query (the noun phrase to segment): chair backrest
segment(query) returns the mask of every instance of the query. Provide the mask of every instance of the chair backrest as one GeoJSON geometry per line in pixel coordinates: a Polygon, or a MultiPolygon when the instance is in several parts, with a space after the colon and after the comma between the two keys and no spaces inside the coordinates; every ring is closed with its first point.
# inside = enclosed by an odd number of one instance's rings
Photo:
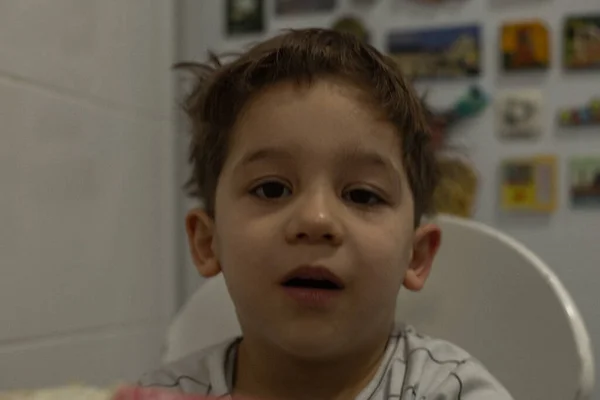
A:
{"type": "MultiPolygon", "coordinates": [[[[464,348],[481,361],[506,386],[516,399],[541,400],[581,400],[590,398],[594,383],[594,364],[590,340],[581,317],[568,293],[552,271],[534,254],[513,239],[491,228],[476,222],[442,215],[438,220],[443,232],[443,244],[426,288],[417,294],[402,290],[398,296],[397,318],[416,327],[421,333],[448,340],[464,348]]],[[[241,334],[233,305],[221,276],[209,280],[194,294],[173,321],[168,333],[165,361],[174,360],[192,352],[241,334]]]]}
{"type": "Polygon", "coordinates": [[[516,399],[539,400],[584,399],[590,398],[594,383],[594,363],[590,340],[582,319],[572,299],[555,274],[533,253],[515,240],[483,224],[465,219],[444,216],[438,220],[443,232],[442,246],[426,287],[419,293],[401,291],[398,297],[397,315],[426,334],[445,339],[464,348],[477,358],[506,386],[516,399]]]}
{"type": "Polygon", "coordinates": [[[209,347],[240,335],[241,333],[234,306],[228,292],[223,277],[220,273],[217,277],[206,280],[184,305],[174,318],[167,332],[167,339],[163,359],[166,363],[183,357],[195,351],[209,347]]]}

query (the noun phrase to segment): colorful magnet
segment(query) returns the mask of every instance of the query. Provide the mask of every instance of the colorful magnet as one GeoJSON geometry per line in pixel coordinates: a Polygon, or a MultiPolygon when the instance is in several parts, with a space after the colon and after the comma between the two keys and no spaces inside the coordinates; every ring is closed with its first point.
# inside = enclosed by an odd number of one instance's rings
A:
{"type": "Polygon", "coordinates": [[[398,64],[405,76],[412,78],[455,78],[481,75],[481,61],[480,46],[481,40],[480,27],[476,25],[466,25],[453,27],[422,30],[412,30],[393,32],[388,36],[388,51],[392,57],[398,64]]]}
{"type": "Polygon", "coordinates": [[[227,33],[230,35],[238,35],[259,33],[263,32],[265,28],[264,15],[264,4],[263,0],[227,0],[226,7],[226,21],[227,33]]]}
{"type": "Polygon", "coordinates": [[[437,5],[450,2],[455,2],[458,0],[412,0],[419,3],[422,3],[432,5],[437,5]]]}
{"type": "Polygon", "coordinates": [[[506,211],[525,211],[552,212],[556,208],[557,200],[557,159],[552,154],[532,157],[506,160],[502,163],[501,179],[501,206],[506,211]]]}
{"type": "Polygon", "coordinates": [[[571,205],[575,208],[587,208],[589,207],[600,208],[600,155],[595,156],[581,157],[574,157],[569,160],[570,194],[571,205]]]}
{"type": "Polygon", "coordinates": [[[470,164],[458,158],[441,158],[439,162],[441,173],[441,178],[434,192],[434,206],[437,212],[447,214],[468,218],[472,216],[478,188],[478,180],[476,172],[470,164]]]}
{"type": "Polygon", "coordinates": [[[472,86],[451,106],[445,109],[435,109],[427,104],[425,99],[423,99],[423,105],[427,113],[430,125],[434,147],[438,150],[443,150],[446,146],[450,130],[459,122],[464,119],[474,117],[480,114],[486,108],[489,103],[489,96],[478,86],[472,86]]]}
{"type": "Polygon", "coordinates": [[[280,16],[285,15],[289,15],[304,14],[325,12],[332,11],[336,6],[336,0],[275,0],[275,14],[280,16]]]}
{"type": "Polygon", "coordinates": [[[559,124],[562,126],[574,127],[578,126],[595,125],[600,125],[600,97],[591,99],[587,104],[580,107],[570,108],[566,108],[559,110],[559,124]]]}
{"type": "Polygon", "coordinates": [[[502,66],[505,71],[511,71],[545,69],[548,68],[551,59],[549,31],[545,23],[538,20],[532,20],[530,21],[508,22],[501,27],[501,46],[502,66]]]}
{"type": "Polygon", "coordinates": [[[564,56],[564,66],[568,69],[591,69],[600,68],[600,14],[595,15],[583,16],[576,16],[568,17],[565,21],[563,35],[564,48],[563,52],[564,56]]]}
{"type": "Polygon", "coordinates": [[[365,42],[369,42],[369,33],[362,22],[358,18],[351,16],[347,16],[341,18],[334,23],[332,28],[337,31],[341,32],[345,32],[352,33],[360,39],[365,42]]]}
{"type": "Polygon", "coordinates": [[[359,6],[364,6],[369,5],[369,6],[373,5],[379,1],[380,0],[353,0],[350,2],[354,5],[359,6]]]}
{"type": "Polygon", "coordinates": [[[508,138],[529,138],[539,136],[542,130],[542,95],[541,91],[533,89],[502,91],[496,98],[496,119],[498,132],[500,136],[508,138]]]}

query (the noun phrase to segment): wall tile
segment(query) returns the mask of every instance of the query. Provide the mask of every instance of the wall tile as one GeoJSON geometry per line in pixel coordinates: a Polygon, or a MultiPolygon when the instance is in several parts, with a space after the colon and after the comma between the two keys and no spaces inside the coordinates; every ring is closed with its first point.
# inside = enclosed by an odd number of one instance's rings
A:
{"type": "Polygon", "coordinates": [[[20,0],[16,2],[2,2],[0,6],[0,72],[85,96],[94,96],[104,101],[147,111],[166,117],[168,110],[164,106],[169,89],[165,76],[170,73],[171,56],[169,51],[172,46],[169,42],[172,37],[169,31],[171,25],[164,11],[172,1],[100,0],[20,0]]]}
{"type": "Polygon", "coordinates": [[[101,109],[87,106],[44,91],[25,89],[17,85],[0,82],[0,99],[10,99],[20,106],[2,120],[4,129],[20,133],[15,145],[20,151],[2,166],[15,172],[8,184],[12,189],[9,197],[3,199],[4,205],[13,214],[11,232],[6,233],[10,238],[11,249],[8,253],[0,252],[0,263],[3,268],[3,278],[0,282],[0,313],[8,321],[0,326],[0,340],[32,337],[84,328],[158,318],[164,309],[162,305],[170,289],[164,287],[165,261],[164,253],[168,251],[162,232],[166,229],[162,206],[166,191],[172,192],[171,184],[165,180],[164,134],[165,124],[128,119],[101,109]]]}
{"type": "Polygon", "coordinates": [[[66,335],[48,340],[31,342],[24,344],[0,347],[0,390],[14,390],[26,388],[41,388],[75,384],[81,384],[111,387],[126,382],[135,382],[144,372],[159,366],[161,345],[164,339],[164,324],[156,326],[117,330],[113,332],[103,332],[91,335],[66,335]]]}

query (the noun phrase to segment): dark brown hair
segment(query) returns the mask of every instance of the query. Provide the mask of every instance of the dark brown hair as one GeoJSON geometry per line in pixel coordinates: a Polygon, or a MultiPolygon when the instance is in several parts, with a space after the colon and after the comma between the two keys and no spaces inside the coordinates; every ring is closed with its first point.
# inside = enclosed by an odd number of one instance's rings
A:
{"type": "Polygon", "coordinates": [[[192,168],[191,176],[186,184],[187,193],[202,200],[209,215],[214,216],[215,194],[220,173],[227,155],[230,132],[240,112],[252,96],[269,85],[286,80],[308,83],[322,76],[337,76],[346,79],[365,91],[370,100],[396,128],[401,138],[403,162],[414,198],[415,208],[415,223],[419,222],[422,215],[433,213],[433,193],[439,177],[439,172],[431,144],[426,113],[420,100],[392,60],[351,34],[324,29],[291,30],[256,45],[230,62],[224,63],[211,53],[208,64],[180,63],[174,67],[192,72],[197,79],[184,104],[184,109],[191,121],[192,136],[189,151],[189,162],[192,168]]]}

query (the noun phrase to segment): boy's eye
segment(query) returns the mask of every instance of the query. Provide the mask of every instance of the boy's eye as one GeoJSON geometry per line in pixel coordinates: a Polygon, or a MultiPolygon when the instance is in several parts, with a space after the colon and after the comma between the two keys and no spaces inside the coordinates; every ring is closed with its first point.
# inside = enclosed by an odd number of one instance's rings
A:
{"type": "Polygon", "coordinates": [[[284,184],[280,182],[276,181],[271,181],[262,183],[251,190],[251,194],[252,194],[262,199],[273,200],[285,197],[291,195],[291,190],[284,184]]]}
{"type": "Polygon", "coordinates": [[[344,193],[343,197],[347,201],[360,205],[370,206],[383,204],[384,200],[378,195],[372,191],[367,189],[353,189],[344,193]]]}

